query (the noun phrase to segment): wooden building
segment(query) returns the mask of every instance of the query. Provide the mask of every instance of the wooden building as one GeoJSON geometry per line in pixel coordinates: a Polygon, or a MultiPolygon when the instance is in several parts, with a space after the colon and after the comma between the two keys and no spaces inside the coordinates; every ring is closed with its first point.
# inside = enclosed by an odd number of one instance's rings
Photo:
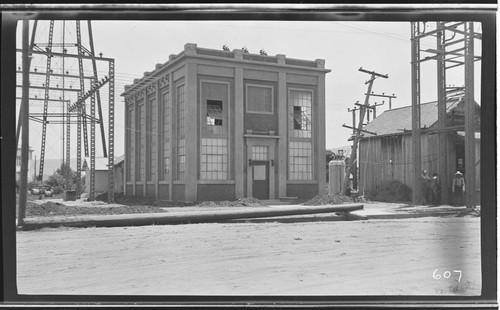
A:
{"type": "MultiPolygon", "coordinates": [[[[386,111],[365,126],[365,130],[377,134],[364,133],[359,143],[359,190],[376,190],[383,181],[397,180],[413,188],[413,154],[411,124],[411,105],[386,111]]],[[[465,167],[464,116],[464,101],[458,97],[447,101],[446,126],[451,129],[441,134],[446,136],[446,175],[440,175],[442,190],[441,203],[449,203],[451,196],[451,181],[456,171],[466,174],[465,167]]],[[[421,104],[421,160],[422,168],[427,170],[429,176],[440,171],[438,164],[438,139],[439,135],[436,129],[438,117],[437,102],[421,104]]],[[[476,104],[476,129],[475,136],[476,178],[477,201],[480,201],[480,106],[476,104]]]]}
{"type": "Polygon", "coordinates": [[[149,196],[157,199],[180,201],[229,200],[246,197],[255,197],[261,199],[275,199],[295,197],[302,199],[310,198],[325,191],[325,74],[331,70],[325,69],[324,60],[318,59],[313,61],[288,58],[284,55],[271,56],[252,54],[242,50],[225,51],[201,48],[194,44],[186,44],[182,52],[169,58],[168,62],[156,65],[154,71],[145,73],[143,78],[135,80],[133,84],[125,87],[125,160],[125,193],[129,195],[149,196]]]}
{"type": "MultiPolygon", "coordinates": [[[[95,157],[95,193],[100,194],[108,191],[108,176],[109,172],[108,165],[108,157],[95,157]]],[[[123,164],[124,166],[124,155],[114,158],[114,193],[123,193],[124,191],[123,185],[124,173],[123,164]]],[[[84,192],[89,194],[90,174],[90,157],[85,157],[82,166],[85,176],[85,185],[84,192]]]]}

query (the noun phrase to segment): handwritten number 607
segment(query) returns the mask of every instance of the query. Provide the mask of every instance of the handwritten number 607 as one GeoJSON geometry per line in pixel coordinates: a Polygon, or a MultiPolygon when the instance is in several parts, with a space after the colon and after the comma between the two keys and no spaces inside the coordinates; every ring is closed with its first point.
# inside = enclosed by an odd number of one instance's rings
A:
{"type": "MultiPolygon", "coordinates": [[[[437,280],[443,278],[447,279],[451,277],[451,272],[449,271],[444,271],[442,274],[438,273],[438,269],[435,269],[433,273],[433,278],[437,280]]],[[[453,270],[454,273],[459,273],[458,282],[460,282],[462,274],[462,271],[460,270],[453,270]]]]}

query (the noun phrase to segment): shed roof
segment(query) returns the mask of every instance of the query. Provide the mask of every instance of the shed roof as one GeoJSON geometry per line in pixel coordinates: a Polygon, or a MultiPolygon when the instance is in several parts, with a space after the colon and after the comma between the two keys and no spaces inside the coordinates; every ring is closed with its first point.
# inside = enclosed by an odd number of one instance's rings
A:
{"type": "MultiPolygon", "coordinates": [[[[401,133],[407,130],[412,130],[412,107],[410,106],[403,107],[385,111],[380,115],[365,126],[365,130],[381,135],[397,133],[401,133]]],[[[420,114],[421,128],[428,128],[434,125],[438,119],[437,100],[436,102],[432,102],[421,104],[420,114]]],[[[460,100],[460,98],[453,98],[447,102],[447,112],[448,112],[457,107],[460,100]]],[[[364,136],[373,136],[372,134],[364,133],[364,136]]]]}
{"type": "MultiPolygon", "coordinates": [[[[95,160],[95,171],[99,171],[108,170],[108,158],[106,157],[96,157],[95,160]]],[[[114,162],[115,167],[117,165],[123,161],[125,156],[123,155],[122,155],[118,157],[115,157],[114,162]]],[[[82,165],[82,169],[86,169],[88,164],[90,164],[90,157],[85,157],[84,161],[82,165]]]]}

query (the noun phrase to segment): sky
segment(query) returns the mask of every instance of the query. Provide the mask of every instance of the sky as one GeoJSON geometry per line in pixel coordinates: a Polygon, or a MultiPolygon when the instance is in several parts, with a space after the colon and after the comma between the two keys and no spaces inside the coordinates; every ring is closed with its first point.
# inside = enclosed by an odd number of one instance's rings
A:
{"type": "MultiPolygon", "coordinates": [[[[331,149],[351,145],[348,139],[353,131],[341,125],[352,126],[352,113],[347,110],[353,108],[355,102],[364,103],[369,75],[358,70],[360,68],[388,75],[388,79],[378,78],[374,82],[372,91],[379,94],[384,93],[396,96],[392,101],[392,109],[411,105],[411,62],[410,22],[296,21],[108,21],[92,21],[93,39],[96,53],[103,53],[103,57],[115,58],[115,114],[115,155],[120,156],[124,151],[124,99],[120,96],[124,90],[124,86],[132,84],[135,78],[141,78],[146,71],[153,71],[157,63],[166,63],[170,54],[177,54],[182,51],[185,43],[194,43],[203,48],[220,49],[226,44],[231,50],[246,47],[250,53],[258,53],[262,48],[269,55],[284,54],[288,57],[309,60],[324,59],[326,68],[332,71],[326,75],[326,148],[331,149]]],[[[435,84],[436,72],[435,65],[430,62],[422,66],[422,103],[436,100],[435,84]]],[[[46,158],[61,158],[62,150],[61,129],[50,129],[50,137],[47,143],[46,158]]],[[[39,154],[40,126],[31,130],[30,144],[39,154]]],[[[388,99],[372,97],[370,103],[384,104],[376,108],[378,115],[388,108],[388,99]]],[[[102,151],[98,146],[96,156],[102,156],[102,151]]],[[[42,37],[44,29],[40,25],[38,32],[42,37]]],[[[458,72],[457,85],[463,83],[458,72]]],[[[455,83],[451,75],[447,81],[455,83]]],[[[107,116],[106,107],[104,113],[105,121],[107,116]]],[[[76,153],[72,150],[72,157],[76,157],[76,153]]],[[[71,33],[65,36],[69,40],[71,33]]]]}

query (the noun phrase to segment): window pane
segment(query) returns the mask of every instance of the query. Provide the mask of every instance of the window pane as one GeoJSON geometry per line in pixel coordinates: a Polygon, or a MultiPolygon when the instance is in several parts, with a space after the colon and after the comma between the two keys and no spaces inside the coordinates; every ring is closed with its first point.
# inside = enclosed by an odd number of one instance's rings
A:
{"type": "Polygon", "coordinates": [[[250,112],[273,113],[273,101],[272,94],[273,92],[271,87],[267,87],[248,85],[247,88],[247,110],[250,112]]]}
{"type": "Polygon", "coordinates": [[[290,123],[289,127],[292,132],[292,136],[296,138],[310,138],[312,129],[312,92],[308,91],[290,90],[289,106],[291,110],[290,123]]]}
{"type": "Polygon", "coordinates": [[[200,177],[201,179],[224,180],[228,178],[228,152],[226,140],[225,138],[202,138],[201,145],[201,154],[200,177]]]}
{"type": "Polygon", "coordinates": [[[312,180],[312,155],[311,142],[305,141],[290,141],[289,148],[289,180],[312,180]]]}
{"type": "Polygon", "coordinates": [[[266,180],[266,166],[264,165],[256,165],[254,166],[253,167],[253,179],[256,180],[266,180]]]}

